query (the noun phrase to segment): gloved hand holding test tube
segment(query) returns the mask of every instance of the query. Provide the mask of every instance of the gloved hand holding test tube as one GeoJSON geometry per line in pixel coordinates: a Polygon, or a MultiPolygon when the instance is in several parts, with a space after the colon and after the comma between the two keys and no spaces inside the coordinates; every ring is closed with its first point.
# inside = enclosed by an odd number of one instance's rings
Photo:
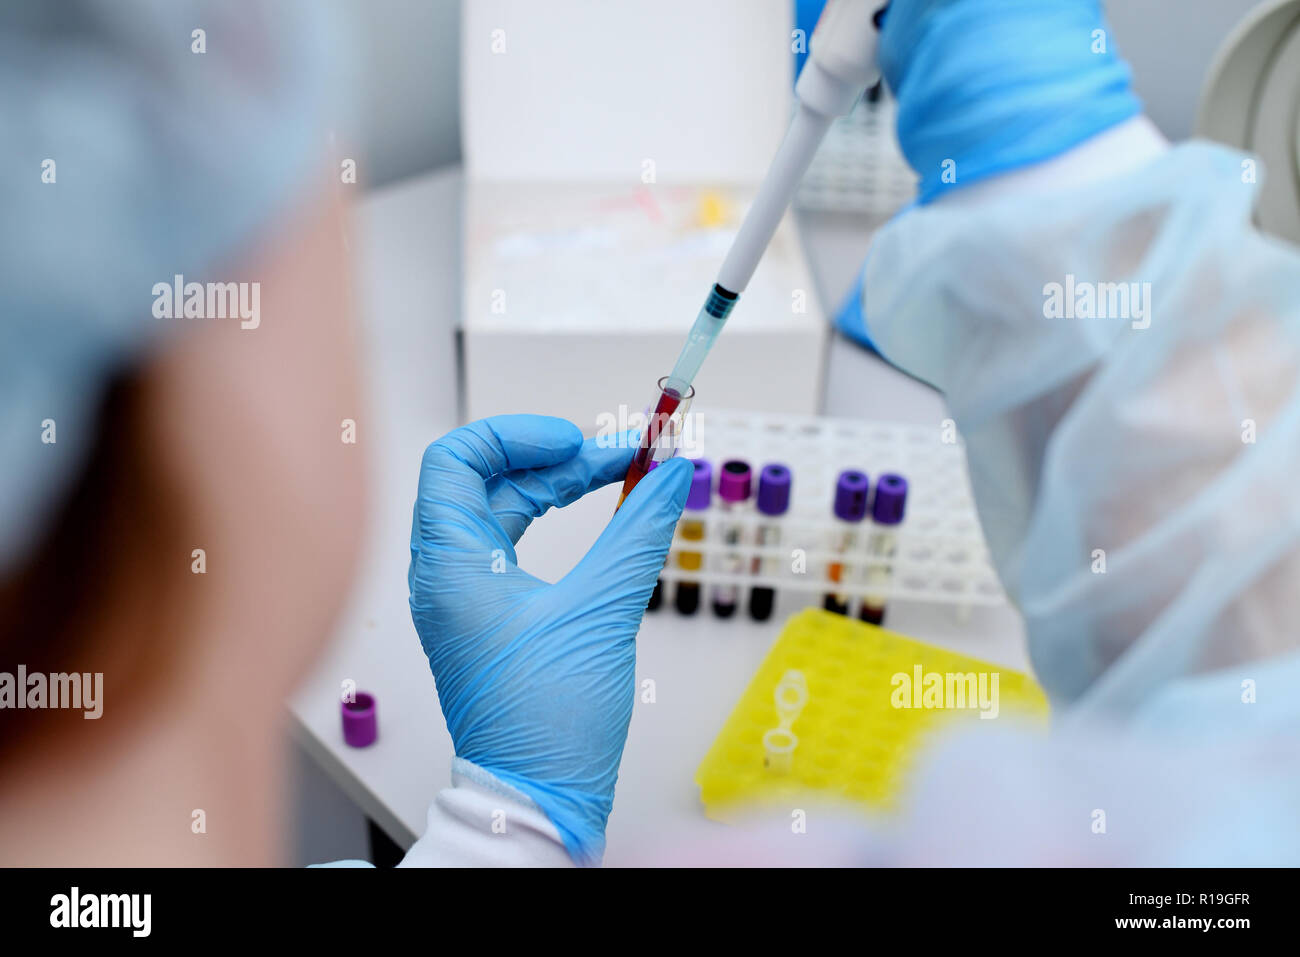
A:
{"type": "Polygon", "coordinates": [[[694,393],[692,383],[713,344],[756,269],[816,151],[834,119],[849,114],[865,89],[875,83],[879,73],[877,65],[877,0],[829,0],[810,41],[810,55],[794,87],[798,109],[720,269],[717,279],[696,319],[671,374],[660,382],[649,421],[624,481],[619,507],[655,462],[671,456],[676,447],[665,440],[665,426],[694,393]]]}

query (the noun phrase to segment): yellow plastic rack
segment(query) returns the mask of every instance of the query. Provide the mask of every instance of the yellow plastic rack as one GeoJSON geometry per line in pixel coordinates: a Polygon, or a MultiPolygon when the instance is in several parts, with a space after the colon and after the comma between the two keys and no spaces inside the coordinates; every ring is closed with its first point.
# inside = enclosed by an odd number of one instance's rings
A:
{"type": "Polygon", "coordinates": [[[881,811],[896,807],[910,766],[931,735],[959,720],[993,727],[997,722],[979,717],[982,711],[992,713],[994,680],[998,721],[1019,719],[1045,724],[1049,706],[1041,687],[1028,675],[901,636],[887,630],[812,607],[790,618],[696,772],[707,816],[722,821],[748,806],[785,802],[797,796],[856,801],[881,811]],[[806,685],[806,701],[793,721],[780,719],[776,703],[778,685],[798,703],[790,684],[806,685]],[[763,736],[784,725],[798,738],[792,756],[768,751],[763,736]]]}

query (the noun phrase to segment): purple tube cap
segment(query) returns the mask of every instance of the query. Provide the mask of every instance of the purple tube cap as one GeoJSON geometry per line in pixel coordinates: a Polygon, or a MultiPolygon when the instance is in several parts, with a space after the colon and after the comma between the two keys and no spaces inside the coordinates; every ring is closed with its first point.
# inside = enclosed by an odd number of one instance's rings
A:
{"type": "Polygon", "coordinates": [[[861,521],[866,516],[869,487],[869,478],[865,473],[855,470],[844,470],[838,477],[835,494],[833,510],[836,517],[844,521],[855,522],[861,521]]]}
{"type": "Polygon", "coordinates": [[[876,523],[884,525],[897,525],[903,520],[908,489],[907,479],[895,473],[885,473],[878,478],[873,507],[873,519],[876,523]]]}
{"type": "Polygon", "coordinates": [[[774,516],[784,514],[789,508],[792,483],[792,474],[789,468],[780,463],[770,463],[762,469],[759,477],[756,506],[758,511],[764,514],[774,516]]]}
{"type": "Polygon", "coordinates": [[[691,459],[694,469],[689,493],[684,507],[691,510],[703,510],[709,507],[711,498],[712,478],[712,465],[707,459],[691,459]]]}
{"type": "Polygon", "coordinates": [[[354,701],[342,701],[341,708],[344,741],[350,746],[357,748],[367,747],[377,739],[377,726],[376,703],[374,696],[364,692],[356,692],[354,701]]]}
{"type": "Polygon", "coordinates": [[[723,464],[719,475],[718,494],[723,501],[730,502],[742,502],[749,498],[752,485],[752,473],[749,465],[742,460],[729,460],[723,464]]]}

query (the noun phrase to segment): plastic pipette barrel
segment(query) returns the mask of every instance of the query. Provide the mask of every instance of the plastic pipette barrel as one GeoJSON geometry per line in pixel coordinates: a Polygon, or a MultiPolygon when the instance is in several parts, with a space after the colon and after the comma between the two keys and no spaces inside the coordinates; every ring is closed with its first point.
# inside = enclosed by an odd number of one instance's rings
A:
{"type": "Polygon", "coordinates": [[[715,284],[699,313],[689,332],[685,344],[666,383],[680,394],[691,385],[703,362],[725,323],[738,298],[737,294],[715,284]]]}
{"type": "Polygon", "coordinates": [[[878,479],[872,511],[873,526],[868,543],[868,556],[870,560],[866,575],[866,592],[859,614],[861,620],[878,625],[882,624],[885,616],[886,592],[892,580],[894,555],[897,547],[895,530],[904,517],[908,485],[906,479],[894,473],[885,473],[878,479]]]}
{"type": "MultiPolygon", "coordinates": [[[[743,569],[743,559],[739,551],[743,536],[743,527],[731,517],[743,507],[750,495],[752,482],[751,470],[748,464],[741,460],[730,460],[723,464],[719,475],[718,492],[722,513],[719,517],[722,543],[735,546],[738,550],[725,552],[719,556],[719,572],[730,575],[738,575],[743,569]]],[[[734,614],[738,603],[739,586],[732,584],[717,584],[712,589],[712,607],[716,617],[727,618],[734,614]]]]}
{"type": "MultiPolygon", "coordinates": [[[[779,462],[764,466],[760,473],[756,498],[756,509],[762,515],[776,517],[784,514],[789,508],[792,478],[789,468],[779,462]]],[[[776,594],[774,587],[756,586],[750,590],[748,609],[750,617],[757,621],[765,621],[772,615],[776,594]]],[[[778,545],[780,538],[780,525],[775,522],[766,522],[758,525],[756,545],[760,547],[778,545]]],[[[752,570],[757,575],[762,573],[765,564],[770,567],[773,563],[757,555],[753,561],[752,570]]]]}
{"type": "MultiPolygon", "coordinates": [[[[844,470],[838,477],[833,507],[833,511],[840,524],[832,534],[831,550],[844,557],[852,550],[857,538],[857,527],[866,515],[869,489],[869,479],[865,473],[855,470],[844,470]]],[[[845,593],[836,589],[827,593],[824,600],[824,609],[840,614],[848,614],[849,600],[845,593]]],[[[839,584],[846,576],[843,562],[832,561],[828,567],[828,579],[833,584],[839,584]]]]}
{"type": "MultiPolygon", "coordinates": [[[[875,16],[878,5],[874,0],[835,0],[827,5],[811,39],[811,52],[795,85],[796,112],[719,271],[716,282],[693,326],[672,373],[664,382],[670,389],[663,395],[674,407],[690,390],[695,377],[741,293],[746,289],[804,174],[834,118],[849,114],[865,89],[880,75],[876,61],[877,42],[875,16]]],[[[623,499],[647,472],[652,458],[645,447],[626,475],[623,499]]]]}
{"type": "MultiPolygon", "coordinates": [[[[709,508],[711,500],[712,466],[706,459],[692,460],[695,469],[680,526],[680,536],[687,541],[702,541],[706,538],[707,530],[703,513],[709,508]]],[[[697,611],[700,603],[701,583],[683,579],[677,583],[674,599],[675,607],[680,614],[691,615],[697,611]]],[[[679,567],[684,571],[701,571],[704,556],[699,552],[680,550],[677,557],[679,567]]]]}

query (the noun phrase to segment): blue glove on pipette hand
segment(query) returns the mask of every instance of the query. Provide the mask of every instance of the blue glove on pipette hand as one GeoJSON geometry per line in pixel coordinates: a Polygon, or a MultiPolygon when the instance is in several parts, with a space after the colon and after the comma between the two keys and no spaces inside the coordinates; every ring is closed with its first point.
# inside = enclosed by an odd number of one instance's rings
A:
{"type": "Polygon", "coordinates": [[[879,53],[882,74],[898,101],[898,139],[906,158],[921,177],[919,200],[927,203],[946,191],[1051,158],[1139,113],[1141,105],[1131,90],[1131,71],[1119,56],[1098,0],[893,0],[882,22],[879,53]]]}
{"type": "MultiPolygon", "coordinates": [[[[1140,113],[1141,105],[1131,89],[1131,70],[1119,56],[1098,0],[893,0],[883,18],[878,55],[883,76],[898,102],[897,135],[903,153],[920,178],[918,202],[924,205],[953,190],[1052,158],[1140,113]]],[[[834,322],[843,333],[873,349],[878,348],[863,314],[861,271],[834,322]]]]}
{"type": "Polygon", "coordinates": [[[424,455],[412,529],[409,583],[412,616],[436,681],[440,702],[457,755],[528,796],[547,814],[578,863],[597,863],[604,850],[604,832],[634,701],[635,636],[681,515],[693,470],[687,459],[674,459],[653,470],[634,490],[581,562],[557,584],[544,583],[517,566],[514,546],[534,518],[624,476],[634,448],[603,448],[566,420],[536,415],[494,416],[457,429],[430,445],[424,455]]]}

